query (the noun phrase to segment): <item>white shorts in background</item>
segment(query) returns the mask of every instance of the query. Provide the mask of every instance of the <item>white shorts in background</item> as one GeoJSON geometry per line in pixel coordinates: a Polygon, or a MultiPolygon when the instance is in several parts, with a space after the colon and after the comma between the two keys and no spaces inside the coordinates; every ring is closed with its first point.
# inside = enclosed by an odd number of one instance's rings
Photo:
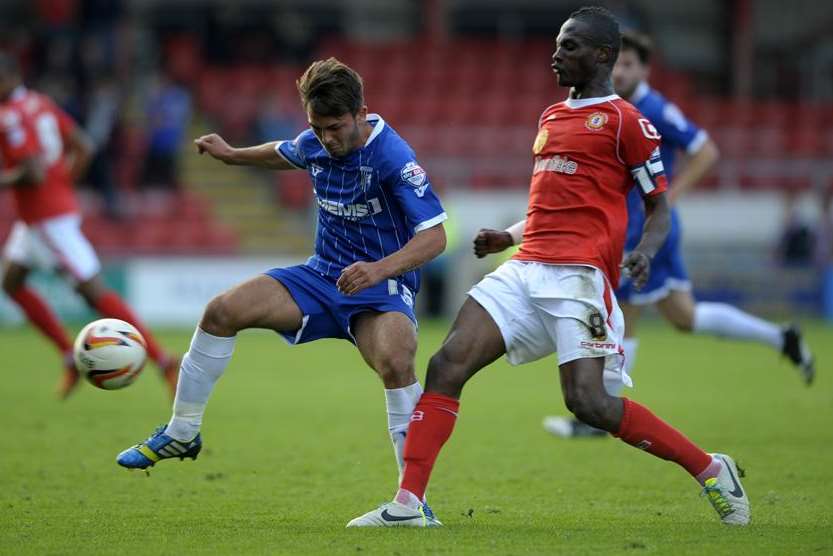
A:
{"type": "Polygon", "coordinates": [[[604,383],[608,392],[621,391],[621,385],[632,386],[632,382],[624,369],[624,352],[622,346],[624,331],[624,319],[613,292],[602,272],[594,267],[573,265],[556,265],[510,260],[485,277],[468,292],[490,315],[497,325],[504,339],[508,361],[513,365],[531,362],[557,351],[559,365],[581,358],[605,357],[604,383]]]}
{"type": "Polygon", "coordinates": [[[16,221],[4,247],[4,258],[27,267],[48,270],[61,270],[66,272],[78,283],[85,282],[100,272],[101,266],[94,249],[81,230],[81,217],[77,214],[67,214],[48,219],[32,224],[27,224],[21,221],[16,221]]]}

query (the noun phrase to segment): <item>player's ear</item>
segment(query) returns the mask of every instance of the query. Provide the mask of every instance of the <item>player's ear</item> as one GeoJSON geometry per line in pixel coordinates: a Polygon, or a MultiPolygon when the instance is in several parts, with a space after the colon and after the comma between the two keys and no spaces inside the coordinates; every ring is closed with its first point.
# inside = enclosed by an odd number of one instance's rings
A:
{"type": "Polygon", "coordinates": [[[359,110],[356,115],[356,119],[358,123],[363,123],[367,120],[368,109],[366,105],[362,105],[362,106],[359,110]]]}
{"type": "Polygon", "coordinates": [[[612,57],[612,51],[608,46],[602,46],[598,49],[597,60],[598,63],[604,65],[611,65],[616,61],[612,57]]]}

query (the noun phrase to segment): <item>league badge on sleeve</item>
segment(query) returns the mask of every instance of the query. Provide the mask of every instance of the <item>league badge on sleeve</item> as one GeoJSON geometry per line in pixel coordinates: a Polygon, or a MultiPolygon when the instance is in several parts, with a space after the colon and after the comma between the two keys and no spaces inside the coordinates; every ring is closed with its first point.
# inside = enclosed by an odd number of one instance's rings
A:
{"type": "Polygon", "coordinates": [[[542,127],[539,131],[534,141],[533,146],[533,154],[538,155],[543,149],[546,145],[548,138],[548,132],[546,128],[542,127]]]}
{"type": "Polygon", "coordinates": [[[427,174],[421,166],[412,160],[404,166],[401,171],[401,176],[403,180],[413,186],[417,197],[423,197],[428,186],[426,182],[427,178],[427,174]]]}

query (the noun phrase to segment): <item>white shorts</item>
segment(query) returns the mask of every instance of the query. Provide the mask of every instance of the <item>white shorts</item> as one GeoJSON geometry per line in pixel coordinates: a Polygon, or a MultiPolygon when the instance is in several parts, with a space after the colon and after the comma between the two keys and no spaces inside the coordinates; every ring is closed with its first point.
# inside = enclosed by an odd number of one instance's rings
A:
{"type": "Polygon", "coordinates": [[[557,351],[559,365],[581,358],[605,357],[604,383],[608,392],[621,392],[621,385],[632,386],[632,382],[624,368],[624,351],[622,345],[624,334],[624,319],[613,292],[602,272],[594,267],[573,265],[556,265],[510,260],[485,277],[467,293],[489,313],[503,335],[508,361],[513,365],[528,363],[557,351]]]}
{"type": "Polygon", "coordinates": [[[81,217],[77,214],[67,214],[48,219],[32,224],[27,224],[21,221],[16,221],[4,247],[4,257],[10,261],[31,268],[66,271],[77,283],[85,282],[100,272],[101,266],[94,249],[81,230],[81,217]]]}

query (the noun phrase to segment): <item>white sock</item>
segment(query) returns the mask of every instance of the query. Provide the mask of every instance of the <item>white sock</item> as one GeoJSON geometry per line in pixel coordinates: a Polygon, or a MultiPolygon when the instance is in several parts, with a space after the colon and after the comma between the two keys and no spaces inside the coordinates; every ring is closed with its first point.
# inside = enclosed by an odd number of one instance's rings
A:
{"type": "Polygon", "coordinates": [[[783,346],[783,332],[780,326],[751,315],[740,310],[730,305],[721,303],[699,302],[695,306],[693,329],[696,334],[707,334],[734,339],[755,341],[769,345],[780,352],[783,346]]]}
{"type": "Polygon", "coordinates": [[[418,381],[406,387],[394,389],[385,389],[385,394],[388,422],[388,427],[396,458],[399,471],[399,478],[401,482],[404,465],[403,453],[404,449],[406,434],[412,413],[423,392],[421,385],[418,381]]]}
{"type": "Polygon", "coordinates": [[[217,337],[205,332],[198,327],[193,336],[189,350],[183,358],[180,369],[172,417],[167,427],[166,434],[177,440],[184,442],[192,440],[199,432],[207,401],[217,381],[223,373],[233,353],[236,337],[217,337]]]}

